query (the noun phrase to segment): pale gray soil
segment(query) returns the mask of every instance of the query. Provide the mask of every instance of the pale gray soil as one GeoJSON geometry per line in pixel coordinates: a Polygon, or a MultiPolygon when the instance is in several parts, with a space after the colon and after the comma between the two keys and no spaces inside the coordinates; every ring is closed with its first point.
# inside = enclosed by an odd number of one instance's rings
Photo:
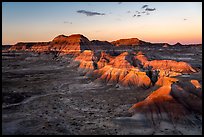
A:
{"type": "MultiPolygon", "coordinates": [[[[73,65],[71,57],[67,56],[61,57],[57,59],[51,59],[54,56],[47,54],[24,53],[3,53],[2,60],[2,134],[6,135],[11,134],[46,134],[51,135],[55,134],[76,135],[89,134],[87,135],[102,134],[108,135],[111,134],[202,134],[202,117],[198,118],[198,125],[201,127],[195,126],[194,130],[189,130],[188,125],[177,125],[177,127],[173,127],[169,122],[162,121],[159,127],[152,127],[139,116],[142,121],[135,121],[133,117],[128,113],[128,109],[134,104],[145,99],[151,92],[151,89],[145,90],[126,90],[115,87],[117,86],[105,85],[94,83],[91,79],[86,77],[77,71],[77,66],[73,65]]],[[[199,51],[199,57],[190,54],[187,56],[193,58],[197,61],[190,60],[186,61],[193,65],[202,68],[202,52],[199,51]]],[[[194,75],[202,84],[202,75],[194,75]]],[[[154,56],[161,57],[163,53],[154,56]]],[[[163,57],[163,58],[168,57],[166,53],[163,57]]]]}
{"type": "Polygon", "coordinates": [[[123,116],[128,116],[127,111],[134,103],[142,100],[146,97],[148,92],[131,90],[123,91],[119,90],[113,86],[96,85],[89,79],[77,72],[77,67],[69,66],[69,59],[52,60],[52,56],[48,55],[42,55],[34,57],[27,57],[23,54],[19,56],[8,60],[3,58],[2,75],[3,109],[2,116],[2,126],[3,134],[116,134],[119,132],[117,126],[113,124],[112,120],[117,117],[123,116]]]}

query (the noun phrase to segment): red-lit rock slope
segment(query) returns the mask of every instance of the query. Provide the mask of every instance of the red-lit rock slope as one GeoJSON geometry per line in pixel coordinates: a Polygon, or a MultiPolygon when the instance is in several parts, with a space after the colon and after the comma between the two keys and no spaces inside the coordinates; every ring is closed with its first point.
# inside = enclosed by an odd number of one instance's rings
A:
{"type": "Polygon", "coordinates": [[[187,73],[187,74],[189,73],[193,73],[197,71],[191,67],[191,65],[185,62],[179,62],[172,60],[153,60],[149,61],[145,55],[141,52],[138,53],[140,54],[138,54],[134,57],[135,61],[135,63],[136,63],[140,64],[143,68],[147,68],[149,67],[153,70],[158,70],[160,71],[160,75],[165,76],[170,76],[168,77],[175,76],[187,73]]]}
{"type": "Polygon", "coordinates": [[[114,41],[110,42],[114,45],[117,46],[135,46],[149,44],[149,43],[143,41],[138,39],[139,38],[131,38],[127,39],[121,39],[114,41]]]}
{"type": "Polygon", "coordinates": [[[194,113],[202,114],[202,91],[201,86],[198,81],[195,80],[182,82],[183,81],[178,81],[178,79],[166,77],[161,77],[156,84],[160,87],[159,88],[152,92],[145,100],[135,104],[129,110],[129,112],[133,114],[133,118],[137,118],[138,115],[143,115],[147,121],[148,121],[153,125],[159,125],[160,121],[166,121],[171,123],[175,125],[177,123],[188,122],[192,123],[194,119],[189,119],[189,117],[193,115],[190,115],[194,113]]]}
{"type": "Polygon", "coordinates": [[[113,45],[110,43],[106,41],[102,41],[96,40],[90,41],[84,36],[80,34],[74,34],[69,36],[61,35],[60,35],[54,38],[52,41],[48,42],[37,42],[31,43],[21,42],[14,45],[9,48],[10,51],[25,51],[44,52],[48,52],[55,51],[66,54],[76,54],[84,51],[85,50],[108,50],[113,48],[113,45]]]}

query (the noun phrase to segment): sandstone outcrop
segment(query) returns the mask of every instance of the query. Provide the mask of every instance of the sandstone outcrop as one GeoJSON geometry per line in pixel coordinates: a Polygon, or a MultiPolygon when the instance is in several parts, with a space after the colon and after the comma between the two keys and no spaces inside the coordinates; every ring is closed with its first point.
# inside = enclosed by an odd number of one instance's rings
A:
{"type": "Polygon", "coordinates": [[[190,64],[181,61],[179,62],[172,60],[155,60],[149,61],[147,57],[142,53],[141,52],[134,57],[134,62],[137,66],[139,64],[140,67],[144,69],[150,67],[151,67],[152,70],[159,70],[160,72],[159,76],[168,76],[170,77],[188,73],[192,73],[196,72],[196,70],[192,68],[190,64]]]}
{"type": "Polygon", "coordinates": [[[126,52],[122,53],[122,54],[118,56],[110,62],[107,65],[100,69],[95,71],[94,73],[98,73],[96,74],[101,76],[100,77],[99,79],[105,81],[107,83],[117,83],[122,80],[131,68],[134,68],[129,62],[125,60],[126,55],[129,55],[127,54],[129,53],[126,52]]]}
{"type": "Polygon", "coordinates": [[[98,62],[97,63],[98,69],[103,68],[105,66],[115,58],[111,56],[110,55],[103,51],[100,53],[100,58],[98,62]]]}
{"type": "Polygon", "coordinates": [[[92,61],[94,56],[94,52],[90,50],[84,50],[83,52],[78,55],[80,56],[77,56],[74,60],[78,62],[79,62],[79,70],[84,71],[82,72],[86,72],[94,70],[94,68],[93,61],[92,61]]]}
{"type": "Polygon", "coordinates": [[[130,87],[136,88],[140,87],[145,88],[149,88],[151,85],[151,81],[149,77],[147,76],[145,72],[140,72],[138,68],[133,68],[135,69],[131,69],[127,75],[119,82],[119,84],[125,87],[129,87],[132,88],[130,87]]]}
{"type": "Polygon", "coordinates": [[[196,80],[191,80],[190,82],[197,88],[201,88],[201,84],[196,80]]]}
{"type": "MultiPolygon", "coordinates": [[[[77,57],[73,60],[78,61],[82,63],[83,61],[86,65],[86,63],[91,64],[92,64],[92,66],[88,68],[90,69],[94,69],[94,62],[96,66],[95,70],[96,69],[99,69],[103,67],[108,64],[111,60],[113,60],[114,57],[111,56],[103,51],[99,53],[99,56],[98,56],[93,52],[95,51],[90,50],[86,50],[84,51],[77,56],[77,57]]],[[[81,66],[81,68],[86,68],[82,66],[81,66]]]]}
{"type": "MultiPolygon", "coordinates": [[[[191,112],[195,112],[201,114],[202,114],[202,100],[196,92],[198,92],[195,88],[195,86],[193,90],[191,82],[180,82],[176,79],[167,77],[163,77],[158,80],[157,85],[161,86],[156,90],[151,93],[145,100],[135,104],[128,111],[134,115],[132,116],[140,114],[145,116],[148,121],[154,125],[161,123],[158,121],[166,120],[170,122],[176,124],[174,123],[180,122],[189,121],[188,116],[193,113],[191,112]]],[[[202,92],[201,89],[200,92],[202,92]]]]}
{"type": "Polygon", "coordinates": [[[98,70],[95,70],[94,73],[99,76],[98,80],[101,80],[107,82],[105,83],[114,84],[120,84],[121,86],[128,87],[142,87],[146,88],[150,86],[151,84],[151,82],[149,78],[146,74],[145,72],[140,72],[140,70],[139,69],[134,67],[128,60],[127,56],[129,56],[129,52],[125,52],[116,57],[106,65],[102,68],[98,70]]]}

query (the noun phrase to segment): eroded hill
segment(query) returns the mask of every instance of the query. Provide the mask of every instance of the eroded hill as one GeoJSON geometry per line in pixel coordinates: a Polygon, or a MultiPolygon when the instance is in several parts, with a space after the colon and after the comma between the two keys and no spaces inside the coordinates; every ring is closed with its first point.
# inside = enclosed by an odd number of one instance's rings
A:
{"type": "MultiPolygon", "coordinates": [[[[78,34],[67,36],[61,34],[49,42],[31,43],[18,43],[6,49],[3,55],[3,61],[6,61],[3,65],[3,98],[4,122],[3,127],[4,133],[12,134],[19,133],[28,133],[32,134],[37,131],[33,129],[28,130],[24,124],[19,125],[18,121],[14,121],[6,122],[7,117],[13,118],[9,113],[13,111],[18,112],[20,109],[24,114],[28,110],[31,115],[41,113],[35,106],[38,101],[42,103],[38,98],[44,98],[43,103],[51,103],[50,107],[56,104],[63,107],[59,110],[56,108],[61,115],[57,119],[62,122],[76,122],[77,126],[71,124],[69,128],[62,124],[61,125],[67,134],[95,134],[99,133],[114,134],[201,134],[202,126],[202,68],[201,57],[202,53],[197,46],[195,49],[196,53],[193,53],[192,46],[184,48],[185,46],[177,44],[172,47],[166,44],[161,46],[157,46],[136,39],[126,39],[120,40],[110,43],[106,41],[100,41],[96,40],[90,41],[82,35],[78,34]],[[53,102],[47,95],[58,100],[53,102]],[[33,112],[32,107],[39,111],[33,112]],[[17,105],[17,110],[11,109],[17,105]],[[68,119],[63,117],[68,113],[68,119]],[[181,58],[180,53],[186,56],[181,58]],[[78,120],[69,120],[73,117],[78,120]],[[97,126],[97,130],[94,130],[94,126],[97,126]],[[125,106],[120,105],[126,102],[125,106]],[[176,54],[179,49],[179,55],[176,54]],[[86,114],[84,118],[82,114],[86,114]],[[96,117],[96,121],[92,120],[96,117]],[[73,128],[73,131],[68,130],[73,128]],[[102,129],[106,130],[104,133],[102,129]],[[60,65],[56,62],[59,61],[60,65]],[[60,100],[63,100],[63,104],[60,100]]],[[[57,117],[52,109],[47,109],[47,114],[43,115],[43,122],[37,121],[38,125],[45,125],[47,119],[53,116],[57,117]],[[49,115],[49,110],[53,113],[49,115]]],[[[52,133],[64,133],[55,128],[52,133]]],[[[44,109],[46,105],[41,104],[39,108],[44,109]]],[[[25,121],[18,119],[19,115],[14,116],[20,121],[25,121]]],[[[40,128],[39,133],[44,134],[40,128]]],[[[50,130],[49,126],[45,128],[50,130]]],[[[52,132],[46,131],[48,133],[52,132]]]]}

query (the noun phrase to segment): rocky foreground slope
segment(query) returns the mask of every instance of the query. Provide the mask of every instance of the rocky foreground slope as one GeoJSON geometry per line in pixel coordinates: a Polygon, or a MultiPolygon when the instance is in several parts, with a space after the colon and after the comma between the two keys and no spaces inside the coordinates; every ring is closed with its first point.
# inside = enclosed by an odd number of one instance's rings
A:
{"type": "MultiPolygon", "coordinates": [[[[77,66],[80,73],[85,76],[91,79],[94,85],[112,86],[124,91],[132,89],[136,92],[143,90],[149,90],[150,92],[147,98],[133,105],[127,110],[131,115],[131,117],[118,119],[120,121],[127,120],[125,121],[133,120],[141,126],[147,126],[151,130],[157,127],[161,128],[166,126],[182,131],[183,129],[182,125],[186,125],[189,129],[200,126],[199,120],[202,124],[202,90],[201,81],[196,79],[182,79],[181,76],[186,75],[190,75],[201,71],[187,62],[163,59],[149,59],[142,51],[136,51],[126,52],[128,51],[119,52],[115,51],[115,46],[133,46],[151,44],[135,39],[124,39],[112,42],[112,44],[105,41],[90,41],[82,35],[77,34],[75,35],[67,36],[61,35],[55,38],[51,42],[43,43],[19,43],[9,48],[9,50],[17,50],[15,51],[24,50],[38,52],[50,52],[55,51],[57,54],[62,52],[64,56],[70,54],[74,55],[71,66],[77,66]],[[105,50],[108,48],[112,50],[105,50]]],[[[189,133],[183,130],[183,134],[187,134],[189,133]]]]}

